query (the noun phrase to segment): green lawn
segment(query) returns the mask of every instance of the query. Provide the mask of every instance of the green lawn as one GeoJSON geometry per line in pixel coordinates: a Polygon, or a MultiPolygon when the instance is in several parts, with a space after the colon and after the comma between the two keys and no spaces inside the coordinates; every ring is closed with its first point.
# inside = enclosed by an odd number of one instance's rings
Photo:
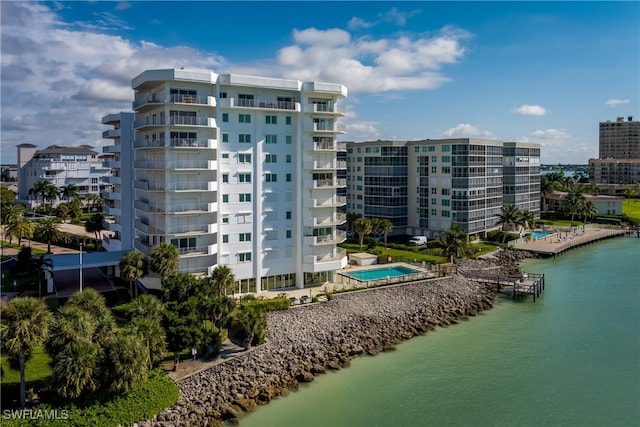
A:
{"type": "MultiPolygon", "coordinates": [[[[447,261],[445,257],[418,252],[400,250],[391,248],[385,249],[383,245],[377,246],[385,256],[391,256],[394,261],[411,261],[415,260],[419,262],[424,261],[434,263],[443,263],[447,261]]],[[[360,250],[359,244],[346,243],[338,245],[346,249],[359,252],[360,250]]],[[[363,252],[367,249],[363,247],[363,252]]]]}
{"type": "Polygon", "coordinates": [[[496,250],[500,247],[492,242],[488,242],[482,241],[484,242],[473,243],[468,246],[474,251],[473,256],[475,258],[496,250]]]}
{"type": "MultiPolygon", "coordinates": [[[[38,348],[34,353],[28,362],[26,363],[25,372],[27,382],[42,380],[46,379],[52,375],[50,367],[49,368],[50,357],[43,348],[38,348]]],[[[0,356],[0,363],[4,372],[4,376],[1,380],[2,384],[19,383],[20,380],[19,371],[10,368],[6,356],[0,356]]]]}
{"type": "Polygon", "coordinates": [[[631,200],[625,200],[623,203],[623,213],[627,215],[628,217],[640,222],[640,201],[636,199],[631,200]]]}
{"type": "MultiPolygon", "coordinates": [[[[11,243],[7,241],[1,240],[0,242],[4,248],[12,248],[20,250],[21,246],[15,243],[11,243]]],[[[32,255],[38,255],[47,254],[46,250],[44,250],[37,248],[33,248],[32,246],[32,255]]]]}

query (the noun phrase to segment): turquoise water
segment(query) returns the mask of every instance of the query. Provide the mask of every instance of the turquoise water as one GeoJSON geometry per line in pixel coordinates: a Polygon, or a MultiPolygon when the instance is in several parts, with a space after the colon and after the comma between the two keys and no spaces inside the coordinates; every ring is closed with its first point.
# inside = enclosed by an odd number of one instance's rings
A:
{"type": "Polygon", "coordinates": [[[546,274],[546,288],[541,298],[534,303],[531,298],[515,303],[505,297],[491,310],[458,325],[439,329],[401,344],[395,352],[354,359],[350,368],[318,376],[314,382],[276,400],[241,419],[241,427],[258,427],[462,426],[638,426],[640,414],[640,238],[617,238],[570,251],[554,260],[537,260],[526,263],[525,271],[546,274]]]}
{"type": "Polygon", "coordinates": [[[551,232],[547,232],[533,231],[531,234],[531,235],[534,240],[541,239],[553,234],[555,234],[551,232]]]}
{"type": "Polygon", "coordinates": [[[410,274],[418,273],[419,271],[406,267],[400,266],[396,266],[392,267],[380,268],[375,269],[351,272],[347,273],[342,273],[359,280],[366,281],[372,280],[383,279],[389,277],[396,277],[405,275],[410,274]]]}

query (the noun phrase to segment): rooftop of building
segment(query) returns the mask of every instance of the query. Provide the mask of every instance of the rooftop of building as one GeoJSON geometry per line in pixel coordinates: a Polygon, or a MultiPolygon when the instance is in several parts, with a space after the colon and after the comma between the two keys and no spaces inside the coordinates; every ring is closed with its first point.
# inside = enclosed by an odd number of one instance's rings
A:
{"type": "MultiPolygon", "coordinates": [[[[619,196],[615,196],[596,194],[597,195],[591,194],[584,194],[584,197],[588,200],[607,200],[611,201],[620,200],[624,200],[624,197],[619,196]]],[[[559,200],[563,200],[568,196],[568,192],[553,191],[555,192],[545,194],[546,199],[559,200]]]]}
{"type": "Polygon", "coordinates": [[[35,156],[36,157],[39,155],[68,154],[93,155],[99,154],[95,150],[94,152],[93,147],[88,145],[84,145],[71,147],[65,147],[54,145],[49,146],[44,149],[36,151],[35,156]]]}

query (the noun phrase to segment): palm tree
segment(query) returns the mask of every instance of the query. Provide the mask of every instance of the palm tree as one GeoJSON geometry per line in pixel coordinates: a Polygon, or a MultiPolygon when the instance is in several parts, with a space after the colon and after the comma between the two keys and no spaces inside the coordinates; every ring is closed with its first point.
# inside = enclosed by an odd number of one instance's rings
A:
{"type": "Polygon", "coordinates": [[[83,309],[82,304],[74,305],[67,304],[60,309],[51,326],[50,337],[46,344],[47,351],[52,358],[52,385],[59,395],[65,398],[76,398],[84,392],[91,392],[96,390],[99,384],[98,380],[100,372],[100,362],[102,358],[102,352],[98,343],[93,342],[97,328],[97,323],[94,317],[83,309]]]}
{"type": "MultiPolygon", "coordinates": [[[[130,287],[130,296],[133,297],[133,283],[147,273],[147,263],[143,254],[134,250],[131,250],[124,255],[119,262],[120,276],[122,279],[129,283],[130,287]]],[[[136,287],[136,296],[137,294],[137,285],[136,287]]]]}
{"type": "Polygon", "coordinates": [[[99,385],[99,372],[101,357],[101,351],[97,344],[90,341],[82,341],[78,342],[71,342],[62,347],[60,351],[53,355],[51,364],[52,370],[52,388],[62,397],[66,399],[74,399],[87,392],[92,392],[98,389],[99,385]]]}
{"type": "Polygon", "coordinates": [[[1,211],[1,224],[5,225],[23,216],[25,212],[25,207],[20,204],[9,204],[7,205],[3,205],[1,211]]]}
{"type": "Polygon", "coordinates": [[[571,214],[571,225],[573,225],[574,216],[578,213],[582,204],[586,201],[585,197],[583,193],[584,191],[582,186],[575,186],[569,191],[565,200],[565,204],[566,208],[571,214]]]}
{"type": "Polygon", "coordinates": [[[394,227],[393,223],[389,219],[383,218],[381,221],[380,229],[384,236],[385,250],[387,247],[387,237],[388,233],[392,232],[394,227]]]}
{"type": "Polygon", "coordinates": [[[143,381],[146,377],[148,366],[149,355],[145,345],[139,335],[126,330],[118,332],[108,350],[106,370],[108,373],[109,390],[114,393],[123,394],[129,393],[135,386],[143,381]]]}
{"type": "Polygon", "coordinates": [[[226,296],[230,290],[233,291],[235,284],[235,279],[233,274],[230,268],[224,265],[217,265],[212,272],[211,276],[209,279],[209,284],[211,287],[213,292],[217,297],[226,296]]]}
{"type": "Polygon", "coordinates": [[[595,216],[598,212],[597,208],[594,203],[590,200],[585,199],[584,204],[583,202],[579,208],[579,213],[583,215],[584,217],[583,228],[583,232],[585,229],[586,223],[588,218],[595,216]]]}
{"type": "Polygon", "coordinates": [[[70,212],[70,205],[67,203],[59,203],[54,210],[54,214],[64,223],[70,212]]]}
{"type": "Polygon", "coordinates": [[[34,222],[28,219],[23,216],[19,216],[5,226],[5,235],[10,238],[16,237],[18,240],[18,245],[22,245],[22,239],[32,239],[35,230],[35,226],[34,222]]]}
{"type": "Polygon", "coordinates": [[[104,224],[103,226],[104,219],[104,215],[101,213],[94,213],[85,223],[85,230],[90,233],[94,233],[96,240],[97,244],[96,245],[99,252],[101,238],[100,237],[100,232],[104,230],[104,224]]]}
{"type": "Polygon", "coordinates": [[[38,237],[44,239],[47,243],[47,253],[51,253],[51,241],[57,241],[62,238],[62,233],[59,227],[59,225],[54,218],[50,217],[46,217],[38,220],[36,224],[35,233],[38,237]]]}
{"type": "Polygon", "coordinates": [[[126,332],[130,334],[134,334],[138,336],[146,347],[146,357],[148,368],[151,369],[162,361],[166,350],[166,334],[164,329],[161,324],[161,319],[157,319],[141,317],[137,317],[126,327],[126,332]]]}
{"type": "Polygon", "coordinates": [[[61,197],[68,201],[70,201],[75,198],[79,195],[78,188],[75,184],[71,183],[64,186],[63,186],[59,189],[59,193],[61,197]]]}
{"type": "Polygon", "coordinates": [[[164,242],[151,250],[150,257],[150,267],[151,271],[156,272],[162,277],[160,278],[171,275],[178,271],[179,265],[179,252],[176,246],[166,242],[164,242]]]}
{"type": "Polygon", "coordinates": [[[267,321],[266,314],[258,305],[246,304],[241,307],[235,320],[237,325],[239,326],[244,333],[243,345],[246,350],[250,349],[255,336],[267,327],[267,321]]]}
{"type": "Polygon", "coordinates": [[[449,230],[441,232],[438,239],[442,250],[442,254],[447,257],[448,260],[453,263],[455,258],[459,258],[469,254],[470,252],[468,245],[466,232],[460,225],[453,223],[449,230]]]}
{"type": "Polygon", "coordinates": [[[367,235],[371,234],[373,228],[371,220],[367,218],[358,218],[354,223],[354,231],[359,235],[359,240],[360,250],[362,250],[364,239],[367,235]]]}
{"type": "Polygon", "coordinates": [[[525,210],[520,212],[520,216],[518,220],[518,225],[522,226],[521,227],[521,231],[525,230],[526,229],[530,229],[534,227],[536,218],[535,213],[529,210],[525,210]]]}
{"type": "Polygon", "coordinates": [[[0,344],[3,354],[7,356],[11,364],[18,363],[20,372],[20,405],[25,406],[25,364],[31,356],[34,349],[44,344],[49,336],[49,326],[53,318],[52,314],[46,307],[44,300],[28,297],[15,297],[9,303],[0,305],[0,317],[2,321],[0,325],[0,344]]]}
{"type": "Polygon", "coordinates": [[[106,200],[101,197],[97,194],[91,193],[86,195],[87,206],[88,212],[91,212],[97,209],[101,209],[102,207],[106,202],[106,200]]]}
{"type": "Polygon", "coordinates": [[[140,319],[149,319],[155,321],[161,321],[164,311],[164,307],[161,301],[153,295],[149,294],[142,294],[135,298],[131,302],[119,307],[119,310],[125,312],[128,317],[133,320],[140,319]]]}
{"type": "Polygon", "coordinates": [[[353,226],[355,222],[360,216],[357,214],[352,212],[348,212],[346,215],[346,219],[348,226],[350,230],[353,230],[353,226]]]}
{"type": "Polygon", "coordinates": [[[501,213],[497,214],[498,220],[495,225],[502,225],[503,235],[502,243],[504,244],[506,237],[508,233],[507,232],[511,226],[517,224],[520,216],[520,212],[516,205],[503,205],[501,213]]]}
{"type": "Polygon", "coordinates": [[[34,184],[32,188],[28,190],[28,194],[34,196],[37,200],[38,195],[42,196],[42,203],[44,207],[45,201],[52,193],[53,190],[57,195],[57,188],[52,183],[45,179],[38,179],[34,184]]]}
{"type": "Polygon", "coordinates": [[[638,195],[638,191],[634,188],[630,188],[625,191],[624,195],[628,202],[630,203],[631,199],[636,197],[638,195]]]}
{"type": "Polygon", "coordinates": [[[90,315],[95,322],[95,332],[94,330],[92,341],[97,343],[101,346],[107,346],[111,341],[116,330],[115,321],[111,312],[107,306],[104,296],[94,289],[90,288],[86,288],[81,292],[75,292],[69,299],[65,306],[77,307],[90,315]]]}

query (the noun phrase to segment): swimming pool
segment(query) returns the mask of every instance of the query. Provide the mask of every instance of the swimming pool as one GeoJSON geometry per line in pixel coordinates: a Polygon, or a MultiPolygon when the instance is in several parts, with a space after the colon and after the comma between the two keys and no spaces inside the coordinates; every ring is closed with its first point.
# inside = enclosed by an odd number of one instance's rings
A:
{"type": "Polygon", "coordinates": [[[418,270],[403,266],[391,266],[393,267],[388,267],[349,272],[343,272],[344,275],[363,281],[368,281],[403,276],[411,274],[420,273],[420,271],[418,270]]]}
{"type": "Polygon", "coordinates": [[[556,234],[552,232],[537,231],[533,231],[531,234],[532,239],[535,240],[542,239],[551,235],[556,234]]]}

